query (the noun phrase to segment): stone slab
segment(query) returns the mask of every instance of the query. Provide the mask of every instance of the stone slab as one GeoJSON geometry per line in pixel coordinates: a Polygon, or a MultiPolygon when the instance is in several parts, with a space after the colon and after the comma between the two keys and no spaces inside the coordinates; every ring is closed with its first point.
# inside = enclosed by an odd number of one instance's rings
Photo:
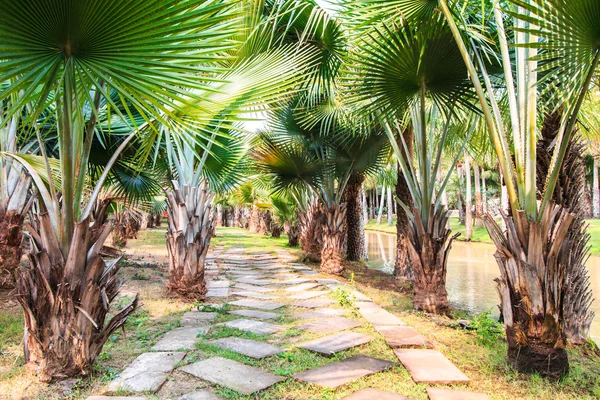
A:
{"type": "Polygon", "coordinates": [[[324,298],[321,298],[317,299],[313,299],[296,302],[292,304],[292,305],[296,307],[311,308],[318,308],[333,304],[336,302],[332,300],[324,298]]]}
{"type": "Polygon", "coordinates": [[[217,396],[210,391],[206,390],[200,390],[202,391],[198,391],[191,393],[189,393],[179,398],[178,400],[223,400],[221,397],[217,396]]]}
{"type": "Polygon", "coordinates": [[[205,325],[209,324],[212,320],[216,318],[217,314],[216,312],[208,312],[192,311],[187,312],[181,317],[180,322],[182,326],[187,327],[205,325]]]}
{"type": "Polygon", "coordinates": [[[210,341],[208,343],[215,346],[226,349],[257,359],[261,359],[284,351],[284,349],[267,343],[236,337],[228,337],[210,341]]]}
{"type": "Polygon", "coordinates": [[[362,377],[368,375],[382,371],[396,364],[389,361],[373,358],[362,355],[358,355],[339,361],[335,362],[307,371],[293,375],[294,378],[305,382],[312,383],[319,386],[333,388],[346,384],[362,377]]]}
{"type": "Polygon", "coordinates": [[[244,299],[242,300],[235,301],[228,303],[231,305],[243,307],[253,308],[271,311],[279,308],[284,306],[284,304],[274,302],[257,300],[249,299],[244,299]]]}
{"type": "Polygon", "coordinates": [[[246,291],[262,292],[264,293],[271,292],[276,290],[278,289],[261,286],[257,286],[248,284],[237,284],[234,286],[236,289],[240,289],[246,291]]]}
{"type": "Polygon", "coordinates": [[[267,388],[275,384],[284,380],[285,378],[267,372],[257,368],[251,367],[235,361],[219,357],[212,358],[197,362],[180,368],[180,370],[204,380],[220,385],[244,394],[250,394],[267,388]]]}
{"type": "Polygon", "coordinates": [[[359,322],[348,318],[332,316],[334,317],[327,317],[319,318],[307,323],[294,327],[297,329],[304,330],[316,334],[328,334],[338,332],[343,330],[352,329],[361,325],[361,323],[359,322]]]}
{"type": "Polygon", "coordinates": [[[307,270],[300,273],[300,274],[304,276],[310,276],[319,275],[319,272],[311,270],[307,270]]]}
{"type": "Polygon", "coordinates": [[[320,286],[320,284],[316,283],[304,283],[296,286],[293,286],[285,289],[286,292],[300,292],[314,288],[320,286]]]}
{"type": "Polygon", "coordinates": [[[284,329],[284,327],[259,321],[244,319],[238,319],[218,324],[216,325],[223,325],[228,327],[237,329],[261,335],[266,335],[273,334],[284,329]]]}
{"type": "Polygon", "coordinates": [[[311,319],[327,317],[334,316],[341,316],[345,314],[344,310],[329,308],[322,308],[300,313],[294,314],[294,317],[304,319],[311,319]]]}
{"type": "Polygon", "coordinates": [[[422,347],[433,348],[432,344],[422,335],[418,333],[415,329],[409,326],[386,326],[376,325],[375,329],[383,336],[387,343],[392,348],[399,348],[422,347]]]}
{"type": "Polygon", "coordinates": [[[441,388],[427,388],[428,395],[430,400],[491,400],[491,398],[485,394],[481,393],[458,390],[449,389],[441,388]]]}
{"type": "Polygon", "coordinates": [[[300,344],[297,346],[306,349],[326,355],[332,355],[338,352],[370,342],[373,337],[356,332],[341,332],[335,334],[314,340],[300,344]]]}
{"type": "Polygon", "coordinates": [[[287,297],[291,299],[301,300],[305,300],[327,295],[330,293],[326,291],[307,291],[305,292],[290,296],[287,297]]]}
{"type": "Polygon", "coordinates": [[[443,384],[464,383],[469,382],[469,378],[448,360],[443,354],[436,350],[426,349],[395,349],[394,351],[397,357],[408,371],[415,382],[420,383],[443,384]]]}
{"type": "Polygon", "coordinates": [[[291,279],[287,279],[280,281],[280,283],[288,285],[296,285],[312,281],[311,279],[301,278],[293,278],[291,279]]]}
{"type": "Polygon", "coordinates": [[[367,388],[356,392],[349,396],[343,398],[342,400],[410,400],[410,399],[402,395],[390,392],[386,392],[372,388],[367,388]]]}
{"type": "Polygon", "coordinates": [[[384,309],[376,304],[369,302],[357,302],[356,304],[362,316],[374,326],[380,325],[389,326],[401,326],[406,325],[402,320],[384,309]]]}
{"type": "Polygon", "coordinates": [[[251,318],[262,319],[275,319],[280,317],[283,315],[276,313],[263,311],[251,310],[234,310],[236,311],[231,311],[229,312],[230,314],[243,316],[251,318]]]}
{"type": "Polygon", "coordinates": [[[154,351],[174,351],[182,349],[185,350],[189,350],[194,348],[197,341],[198,336],[204,334],[210,330],[208,326],[204,327],[187,327],[175,329],[167,332],[165,336],[150,349],[154,351]]]}
{"type": "Polygon", "coordinates": [[[271,280],[262,280],[249,278],[243,277],[239,277],[241,278],[235,278],[235,281],[239,283],[244,283],[253,285],[264,286],[269,285],[273,283],[271,280]]]}
{"type": "Polygon", "coordinates": [[[232,295],[236,295],[237,296],[254,298],[266,300],[272,300],[279,299],[279,297],[263,293],[250,291],[239,291],[235,292],[232,292],[232,295]]]}
{"type": "Polygon", "coordinates": [[[125,370],[121,372],[119,377],[112,381],[109,387],[108,391],[112,393],[121,390],[132,392],[155,392],[159,390],[167,378],[168,374],[172,371],[176,364],[182,360],[185,356],[186,352],[151,352],[140,354],[125,370]]]}
{"type": "Polygon", "coordinates": [[[207,297],[227,297],[229,294],[229,288],[212,288],[207,291],[206,296],[207,297]]]}
{"type": "Polygon", "coordinates": [[[217,288],[225,288],[229,287],[230,283],[230,281],[226,280],[214,280],[210,281],[207,281],[206,287],[210,289],[217,288]]]}

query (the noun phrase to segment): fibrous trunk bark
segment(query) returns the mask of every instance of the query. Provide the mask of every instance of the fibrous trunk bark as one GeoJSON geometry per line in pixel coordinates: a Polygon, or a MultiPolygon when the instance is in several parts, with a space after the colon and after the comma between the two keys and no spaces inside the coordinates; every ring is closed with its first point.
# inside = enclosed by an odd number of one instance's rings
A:
{"type": "Polygon", "coordinates": [[[299,243],[299,231],[300,229],[298,224],[294,223],[286,222],[284,225],[284,231],[288,237],[288,246],[291,247],[298,247],[299,243]]]}
{"type": "MultiPolygon", "coordinates": [[[[560,171],[556,189],[553,194],[553,201],[573,215],[573,220],[569,228],[567,238],[564,244],[569,251],[567,264],[561,266],[566,269],[562,271],[566,276],[566,280],[563,304],[564,312],[564,325],[565,333],[569,342],[575,344],[583,344],[588,340],[590,327],[594,314],[590,309],[593,298],[588,271],[585,264],[589,256],[588,244],[590,237],[585,219],[588,210],[585,200],[587,191],[585,156],[586,148],[585,143],[577,136],[573,136],[569,142],[562,167],[560,171]]],[[[560,131],[561,121],[561,112],[556,112],[545,116],[544,122],[537,150],[537,184],[538,190],[542,191],[550,168],[555,140],[560,131]]]]}
{"type": "Polygon", "coordinates": [[[115,220],[114,228],[112,232],[112,241],[113,247],[118,248],[124,248],[127,244],[127,238],[128,238],[127,234],[126,225],[121,216],[118,216],[115,220]]]}
{"type": "MultiPolygon", "coordinates": [[[[398,207],[396,227],[397,228],[396,249],[396,253],[394,271],[394,276],[398,279],[404,281],[412,281],[414,278],[412,268],[409,257],[408,240],[408,235],[410,228],[408,217],[403,207],[398,207]]],[[[397,174],[398,178],[396,183],[395,192],[397,199],[410,209],[413,207],[413,203],[409,188],[401,167],[398,163],[397,170],[397,174]]],[[[402,133],[408,152],[407,156],[400,137],[397,138],[399,146],[403,151],[403,157],[412,163],[414,148],[414,132],[411,126],[402,133]]]]}
{"type": "Polygon", "coordinates": [[[196,300],[204,299],[207,290],[204,276],[205,262],[211,240],[215,233],[214,221],[215,217],[211,205],[214,195],[208,192],[206,182],[201,188],[185,185],[180,189],[178,182],[173,181],[173,192],[167,195],[167,210],[169,217],[169,225],[166,235],[167,246],[169,261],[169,278],[168,289],[171,293],[187,299],[196,300]]]}
{"type": "Polygon", "coordinates": [[[13,212],[7,213],[0,207],[0,288],[13,288],[15,279],[22,255],[23,251],[23,216],[13,212]]]}
{"type": "Polygon", "coordinates": [[[343,269],[343,262],[346,257],[346,207],[344,203],[341,204],[335,204],[330,207],[322,205],[321,209],[324,216],[323,233],[323,245],[321,255],[321,261],[320,270],[325,273],[338,275],[342,273],[343,269]]]}
{"type": "Polygon", "coordinates": [[[25,325],[23,344],[27,369],[44,381],[86,375],[91,372],[93,363],[111,334],[125,323],[127,318],[137,307],[137,297],[106,323],[111,303],[118,294],[119,283],[117,277],[119,258],[106,264],[99,253],[112,228],[111,222],[96,224],[103,216],[88,217],[75,224],[73,238],[68,253],[63,255],[48,213],[31,216],[31,224],[26,226],[31,238],[31,246],[28,252],[29,267],[20,273],[17,282],[17,298],[23,308],[25,325]]]}
{"type": "Polygon", "coordinates": [[[351,261],[359,261],[365,258],[365,235],[363,217],[363,209],[361,193],[361,189],[364,179],[364,175],[355,173],[350,176],[341,201],[346,204],[347,245],[347,259],[351,261]]]}
{"type": "Polygon", "coordinates": [[[445,285],[446,284],[447,264],[452,242],[459,234],[450,237],[451,232],[447,227],[449,212],[443,208],[439,208],[436,213],[432,204],[430,208],[428,226],[424,226],[418,210],[414,211],[415,218],[410,218],[410,227],[407,241],[410,261],[414,276],[414,295],[413,304],[415,309],[437,314],[446,314],[448,310],[448,297],[445,285]]]}
{"type": "Polygon", "coordinates": [[[304,260],[309,260],[312,262],[320,262],[323,242],[323,215],[318,200],[313,200],[304,211],[299,210],[298,213],[300,229],[300,245],[302,249],[304,260]]]}
{"type": "Polygon", "coordinates": [[[157,212],[154,216],[154,226],[159,227],[161,226],[162,218],[162,214],[161,212],[157,212]]]}
{"type": "Polygon", "coordinates": [[[275,238],[279,238],[281,237],[281,233],[283,229],[280,225],[276,223],[272,223],[271,226],[271,237],[275,238]]]}
{"type": "Polygon", "coordinates": [[[517,211],[518,221],[502,213],[507,229],[505,234],[493,218],[488,215],[484,216],[484,222],[497,249],[495,256],[500,269],[500,278],[496,278],[507,339],[509,360],[518,371],[528,373],[538,373],[544,376],[557,378],[567,373],[569,366],[565,349],[566,339],[563,301],[564,303],[568,281],[568,271],[572,246],[569,237],[569,229],[573,221],[573,215],[561,207],[550,203],[538,222],[528,220],[524,211],[517,211]]]}
{"type": "Polygon", "coordinates": [[[252,208],[250,216],[248,222],[248,226],[249,232],[253,233],[257,233],[259,229],[260,223],[260,211],[257,206],[253,205],[252,208]]]}
{"type": "Polygon", "coordinates": [[[23,225],[24,217],[30,207],[33,197],[30,192],[31,184],[31,178],[20,172],[16,167],[11,165],[7,168],[5,165],[6,180],[0,177],[6,186],[0,194],[0,288],[12,288],[15,282],[15,278],[23,252],[23,225]]]}

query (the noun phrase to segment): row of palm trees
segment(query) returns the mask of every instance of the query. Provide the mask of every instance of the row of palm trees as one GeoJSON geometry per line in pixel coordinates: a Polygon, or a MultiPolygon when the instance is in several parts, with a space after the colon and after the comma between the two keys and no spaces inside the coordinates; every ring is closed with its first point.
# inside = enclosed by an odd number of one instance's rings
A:
{"type": "Polygon", "coordinates": [[[320,261],[323,273],[342,274],[345,259],[358,260],[364,256],[362,184],[394,159],[398,161],[398,275],[414,279],[414,308],[435,313],[447,313],[446,266],[453,239],[443,194],[464,147],[474,134],[490,138],[507,190],[509,212],[502,215],[504,229],[487,214],[481,218],[495,243],[501,276],[498,285],[511,363],[519,370],[557,377],[568,372],[567,333],[584,336],[589,319],[585,269],[587,230],[574,203],[580,192],[565,183],[565,159],[576,158],[578,115],[596,71],[600,54],[600,7],[592,0],[509,0],[503,2],[460,0],[343,0],[325,12],[311,0],[187,0],[182,2],[125,0],[53,1],[26,0],[18,3],[1,0],[5,16],[0,22],[0,84],[2,167],[0,178],[0,257],[16,271],[20,257],[24,222],[27,212],[28,265],[16,274],[16,294],[25,314],[24,352],[28,368],[45,380],[88,374],[109,335],[124,324],[137,305],[137,298],[108,320],[110,305],[118,292],[118,258],[107,261],[99,254],[112,229],[108,206],[124,198],[115,187],[138,188],[147,195],[155,196],[147,171],[151,170],[167,200],[170,292],[186,298],[202,298],[205,292],[204,264],[215,224],[215,197],[230,195],[235,187],[252,207],[248,220],[251,229],[263,229],[272,217],[267,207],[252,199],[255,191],[266,190],[293,243],[295,231],[307,258],[320,261]],[[258,114],[267,116],[261,132],[252,136],[244,124],[258,114]],[[553,126],[552,135],[543,135],[542,126],[553,126]]]}

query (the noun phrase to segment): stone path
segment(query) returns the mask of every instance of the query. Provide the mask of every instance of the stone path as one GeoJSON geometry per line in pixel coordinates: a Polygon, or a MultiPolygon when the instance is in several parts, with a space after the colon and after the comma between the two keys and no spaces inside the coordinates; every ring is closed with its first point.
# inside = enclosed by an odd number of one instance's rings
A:
{"type": "MultiPolygon", "coordinates": [[[[377,332],[378,340],[383,339],[408,371],[415,382],[429,384],[468,383],[470,379],[457,368],[422,335],[399,318],[373,302],[363,294],[335,279],[325,278],[305,265],[292,262],[293,258],[285,250],[279,250],[277,258],[270,253],[252,252],[237,248],[225,250],[218,249],[211,252],[206,268],[208,300],[220,303],[212,306],[208,312],[193,310],[185,313],[181,318],[181,327],[169,331],[152,347],[150,352],[142,354],[109,385],[108,393],[134,392],[139,397],[91,397],[87,400],[123,399],[140,400],[139,394],[157,393],[178,364],[187,364],[176,369],[193,380],[197,379],[247,395],[260,396],[256,393],[288,379],[292,379],[328,388],[336,388],[366,376],[387,370],[397,363],[360,354],[336,360],[286,377],[241,362],[221,357],[185,358],[187,351],[194,350],[198,342],[258,360],[268,359],[296,347],[327,356],[331,356],[353,348],[360,353],[360,347],[373,341],[374,337],[358,331],[366,320],[377,332]],[[356,311],[349,319],[350,313],[337,307],[330,293],[343,286],[356,300],[356,311]],[[281,338],[288,328],[306,332],[311,340],[290,341],[282,347],[281,338]],[[261,335],[260,341],[236,336],[235,331],[261,335]],[[217,333],[216,339],[202,338],[213,331],[217,333]],[[217,327],[230,327],[232,336],[223,337],[231,332],[217,327]],[[230,308],[222,307],[226,302],[230,308]]],[[[484,394],[458,390],[427,387],[430,400],[485,400],[490,398],[484,394]]],[[[343,398],[349,400],[408,400],[405,396],[368,387],[343,398]]],[[[182,395],[179,400],[216,400],[221,399],[211,390],[201,390],[182,395]]]]}

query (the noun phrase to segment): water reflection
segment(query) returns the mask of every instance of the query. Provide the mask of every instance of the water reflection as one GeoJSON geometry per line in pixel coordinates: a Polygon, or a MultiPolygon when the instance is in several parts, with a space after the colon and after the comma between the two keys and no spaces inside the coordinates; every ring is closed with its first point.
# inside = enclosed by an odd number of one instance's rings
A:
{"type": "MultiPolygon", "coordinates": [[[[459,242],[454,241],[448,264],[447,287],[450,302],[454,307],[474,313],[489,311],[496,317],[499,313],[498,309],[499,299],[493,279],[499,276],[499,271],[493,256],[495,249],[493,245],[488,244],[459,242]]],[[[387,273],[393,273],[396,235],[391,234],[372,232],[367,232],[366,237],[369,261],[369,268],[381,270],[387,273]]],[[[590,274],[590,279],[592,290],[596,299],[600,298],[600,256],[591,256],[587,264],[590,274]]],[[[591,305],[597,316],[592,324],[591,334],[596,340],[600,340],[600,299],[591,305]]]]}

